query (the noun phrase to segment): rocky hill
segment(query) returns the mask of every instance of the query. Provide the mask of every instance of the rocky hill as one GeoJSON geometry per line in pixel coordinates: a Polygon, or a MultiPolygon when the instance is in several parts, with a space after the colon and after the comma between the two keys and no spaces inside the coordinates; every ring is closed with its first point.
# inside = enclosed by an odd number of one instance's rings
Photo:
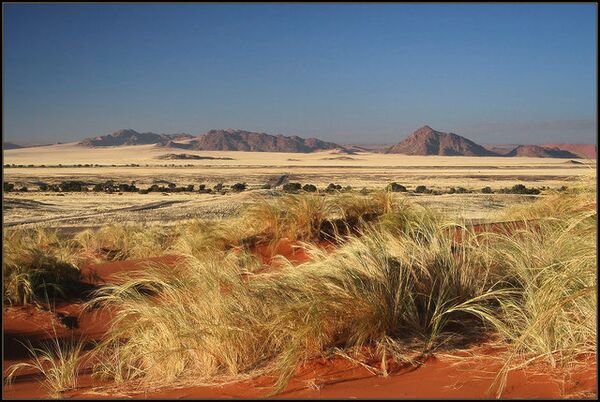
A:
{"type": "Polygon", "coordinates": [[[541,145],[541,147],[553,149],[557,149],[570,152],[577,155],[582,158],[593,159],[597,159],[597,146],[592,144],[573,144],[564,143],[560,144],[545,144],[541,145]]]}
{"type": "Polygon", "coordinates": [[[489,150],[478,144],[468,139],[453,133],[448,133],[437,131],[426,125],[418,129],[405,139],[397,144],[387,149],[385,153],[416,155],[432,155],[455,156],[499,156],[494,152],[489,150]]]}
{"type": "Polygon", "coordinates": [[[535,145],[519,145],[511,151],[504,156],[515,157],[538,157],[561,158],[578,158],[579,156],[573,153],[568,151],[555,148],[546,148],[541,146],[535,145]]]}
{"type": "Polygon", "coordinates": [[[251,132],[242,130],[211,130],[186,144],[189,149],[200,150],[237,151],[270,152],[285,152],[296,153],[300,152],[304,153],[332,149],[342,149],[343,147],[335,143],[327,142],[314,138],[305,139],[297,136],[271,135],[264,133],[251,132]]]}
{"type": "Polygon", "coordinates": [[[149,132],[145,133],[140,133],[131,129],[124,129],[108,135],[100,136],[83,140],[78,144],[90,147],[120,146],[125,145],[167,144],[170,141],[176,141],[194,138],[193,136],[188,134],[158,134],[149,132]]]}

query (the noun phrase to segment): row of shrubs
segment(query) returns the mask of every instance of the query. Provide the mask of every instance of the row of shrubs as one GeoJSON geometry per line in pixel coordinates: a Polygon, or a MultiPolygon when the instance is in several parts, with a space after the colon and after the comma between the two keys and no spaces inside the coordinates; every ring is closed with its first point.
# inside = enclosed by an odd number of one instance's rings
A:
{"type": "MultiPolygon", "coordinates": [[[[541,190],[537,188],[528,188],[522,184],[518,184],[510,188],[504,188],[494,191],[490,186],[483,187],[479,192],[486,194],[500,193],[503,194],[540,194],[541,190]]],[[[428,189],[426,186],[420,185],[415,188],[414,193],[421,193],[438,195],[444,193],[443,191],[428,189]]],[[[409,190],[404,186],[395,182],[389,184],[386,188],[387,191],[396,192],[408,192],[409,190]]],[[[459,194],[474,193],[478,191],[470,190],[463,187],[451,187],[446,193],[449,194],[459,194]]],[[[566,187],[565,185],[558,190],[564,191],[566,187]]]]}
{"type": "MultiPolygon", "coordinates": [[[[210,188],[203,184],[198,185],[198,189],[192,184],[178,188],[175,183],[168,183],[162,186],[155,184],[146,189],[137,188],[134,182],[128,183],[118,183],[111,180],[93,185],[91,191],[112,193],[117,192],[138,192],[142,194],[147,194],[151,192],[192,192],[196,191],[200,193],[225,193],[225,187],[222,182],[210,188]]],[[[90,191],[89,186],[92,184],[81,181],[64,181],[58,184],[37,183],[40,191],[63,192],[81,192],[90,191]]],[[[538,194],[542,191],[537,188],[528,188],[522,184],[518,184],[510,188],[503,188],[495,191],[489,186],[482,188],[479,192],[486,194],[498,193],[503,194],[538,194]]],[[[452,187],[446,192],[429,189],[423,185],[418,185],[412,192],[419,194],[461,194],[477,192],[463,187],[452,187]]],[[[304,192],[313,193],[319,191],[314,184],[302,184],[298,182],[291,182],[283,185],[282,190],[287,193],[295,193],[304,192]]],[[[338,184],[331,183],[323,190],[327,193],[353,191],[351,186],[342,187],[338,184]]],[[[393,182],[386,186],[386,190],[392,192],[409,192],[406,186],[393,182]]],[[[29,189],[25,186],[18,188],[14,183],[4,182],[3,186],[4,192],[16,191],[25,192],[29,189]]],[[[247,183],[237,183],[229,187],[232,192],[241,192],[247,189],[247,183]]],[[[559,190],[564,191],[567,186],[563,186],[559,190]]],[[[272,188],[268,185],[264,185],[265,189],[272,188]]],[[[366,192],[365,188],[360,192],[366,192]]]]}

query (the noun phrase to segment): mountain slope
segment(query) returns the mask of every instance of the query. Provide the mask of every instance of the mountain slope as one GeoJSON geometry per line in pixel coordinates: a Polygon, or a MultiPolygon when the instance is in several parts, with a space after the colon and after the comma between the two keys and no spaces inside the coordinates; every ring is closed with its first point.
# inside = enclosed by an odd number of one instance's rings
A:
{"type": "Polygon", "coordinates": [[[188,149],[201,150],[240,151],[267,152],[303,152],[303,153],[323,150],[344,148],[336,143],[327,142],[314,138],[305,139],[297,136],[271,135],[264,133],[251,132],[243,130],[210,130],[210,131],[189,142],[188,149]]]}
{"type": "Polygon", "coordinates": [[[170,141],[188,139],[194,137],[188,134],[158,134],[149,132],[147,133],[140,133],[131,129],[124,129],[111,134],[92,138],[87,138],[78,144],[90,147],[118,146],[125,145],[165,144],[170,141]]]}
{"type": "Polygon", "coordinates": [[[384,153],[394,153],[412,155],[432,155],[455,156],[497,156],[499,155],[468,139],[453,133],[446,133],[437,131],[426,125],[418,129],[405,139],[397,144],[387,149],[384,153]]]}
{"type": "Polygon", "coordinates": [[[592,159],[597,159],[597,146],[592,144],[569,144],[564,143],[560,144],[543,144],[539,146],[546,148],[552,148],[570,152],[579,156],[583,158],[592,159]]]}
{"type": "Polygon", "coordinates": [[[561,150],[557,148],[546,148],[541,146],[533,145],[520,145],[505,155],[505,156],[516,157],[539,157],[562,158],[579,158],[579,156],[571,152],[565,150],[561,150]]]}

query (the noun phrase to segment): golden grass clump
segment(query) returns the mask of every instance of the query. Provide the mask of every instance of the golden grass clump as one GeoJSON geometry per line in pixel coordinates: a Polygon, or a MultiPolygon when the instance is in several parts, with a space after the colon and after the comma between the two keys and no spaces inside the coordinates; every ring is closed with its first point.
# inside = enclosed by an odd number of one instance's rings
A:
{"type": "Polygon", "coordinates": [[[42,374],[43,378],[43,385],[51,398],[61,398],[62,393],[76,388],[78,381],[78,376],[84,356],[83,343],[79,341],[70,340],[66,341],[58,339],[55,334],[54,339],[39,347],[34,347],[30,343],[25,346],[32,357],[32,362],[24,362],[15,364],[9,367],[5,379],[5,383],[10,384],[19,371],[30,368],[42,374]]]}
{"type": "Polygon", "coordinates": [[[506,292],[498,296],[499,308],[492,313],[484,312],[480,315],[494,325],[509,347],[503,368],[498,376],[499,383],[498,394],[502,390],[508,371],[522,365],[524,361],[543,360],[554,366],[567,367],[583,354],[596,354],[597,302],[597,216],[595,211],[583,211],[564,218],[544,218],[535,224],[510,234],[496,236],[493,246],[487,249],[490,260],[494,261],[496,274],[503,282],[506,292]]]}
{"type": "Polygon", "coordinates": [[[80,277],[78,266],[80,259],[69,241],[63,239],[56,230],[39,228],[35,229],[5,229],[3,233],[3,297],[6,302],[13,304],[24,304],[44,301],[47,297],[63,295],[80,277]]]}
{"type": "Polygon", "coordinates": [[[250,233],[252,233],[252,229],[248,228],[246,220],[236,218],[230,218],[227,220],[204,220],[196,219],[177,226],[177,236],[169,250],[177,254],[190,255],[198,257],[205,253],[226,250],[236,246],[250,233]]]}
{"type": "Polygon", "coordinates": [[[73,239],[82,254],[97,262],[104,261],[144,258],[161,255],[167,250],[172,241],[171,235],[168,230],[159,226],[126,224],[113,224],[96,230],[86,230],[77,234],[73,239]]]}

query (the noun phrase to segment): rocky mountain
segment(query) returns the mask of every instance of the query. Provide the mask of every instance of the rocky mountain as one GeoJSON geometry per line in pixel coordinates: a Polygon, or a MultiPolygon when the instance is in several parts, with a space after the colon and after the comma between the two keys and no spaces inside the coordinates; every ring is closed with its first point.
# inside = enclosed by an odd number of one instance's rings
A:
{"type": "Polygon", "coordinates": [[[314,138],[305,139],[297,136],[271,135],[264,133],[251,132],[242,130],[211,130],[186,144],[187,149],[202,150],[239,151],[268,152],[285,152],[296,153],[300,152],[304,153],[332,149],[342,149],[343,147],[335,143],[327,142],[314,138]]]}
{"type": "Polygon", "coordinates": [[[567,144],[564,143],[560,144],[542,144],[541,147],[553,149],[557,149],[570,152],[582,158],[593,159],[597,159],[597,146],[592,144],[567,144]]]}
{"type": "Polygon", "coordinates": [[[90,147],[101,147],[110,146],[133,145],[158,144],[165,144],[171,141],[177,141],[194,138],[193,136],[188,134],[158,134],[149,132],[145,133],[140,133],[131,129],[124,129],[108,135],[100,136],[83,140],[78,144],[90,147]]]}
{"type": "Polygon", "coordinates": [[[555,148],[547,148],[542,146],[534,145],[519,145],[511,151],[504,155],[506,156],[515,157],[538,157],[561,158],[578,158],[579,156],[573,153],[568,151],[555,148]]]}
{"type": "Polygon", "coordinates": [[[455,156],[499,156],[494,152],[489,150],[478,144],[468,139],[453,133],[446,133],[437,131],[426,125],[418,129],[405,139],[399,143],[387,149],[384,153],[392,153],[412,155],[432,155],[455,156]]]}

